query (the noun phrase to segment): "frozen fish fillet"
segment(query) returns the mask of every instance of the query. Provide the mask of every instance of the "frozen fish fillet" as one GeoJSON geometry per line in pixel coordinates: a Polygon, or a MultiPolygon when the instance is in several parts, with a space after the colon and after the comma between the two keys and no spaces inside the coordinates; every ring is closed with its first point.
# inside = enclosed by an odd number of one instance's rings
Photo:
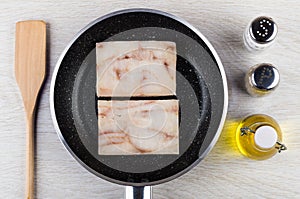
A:
{"type": "Polygon", "coordinates": [[[99,155],[123,155],[146,154],[179,154],[178,118],[178,100],[148,100],[112,101],[98,100],[98,151],[99,155]]]}
{"type": "Polygon", "coordinates": [[[176,95],[176,45],[174,42],[162,41],[115,41],[113,42],[102,42],[96,44],[97,81],[97,97],[136,96],[161,96],[176,95]]]}

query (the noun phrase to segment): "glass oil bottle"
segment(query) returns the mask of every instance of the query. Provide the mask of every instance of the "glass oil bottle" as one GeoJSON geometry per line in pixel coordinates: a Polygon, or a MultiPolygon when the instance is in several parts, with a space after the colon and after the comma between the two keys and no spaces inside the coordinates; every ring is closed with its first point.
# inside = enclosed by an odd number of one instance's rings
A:
{"type": "Polygon", "coordinates": [[[287,148],[282,142],[282,133],[280,127],[276,121],[271,117],[267,115],[261,114],[256,114],[248,117],[243,120],[239,125],[236,131],[236,137],[237,145],[241,153],[247,157],[257,160],[264,160],[272,157],[277,153],[287,149],[287,148]]]}

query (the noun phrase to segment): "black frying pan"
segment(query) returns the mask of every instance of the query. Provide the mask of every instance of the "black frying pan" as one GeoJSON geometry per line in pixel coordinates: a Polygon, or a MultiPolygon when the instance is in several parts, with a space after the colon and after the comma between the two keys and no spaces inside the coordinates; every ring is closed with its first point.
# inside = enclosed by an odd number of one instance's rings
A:
{"type": "Polygon", "coordinates": [[[50,97],[51,111],[55,127],[62,142],[66,148],[77,161],[92,173],[111,182],[135,187],[134,191],[143,191],[142,187],[162,183],[173,179],[188,171],[202,160],[214,145],[218,138],[226,116],[228,99],[226,77],[220,60],[212,46],[200,32],[185,21],[167,13],[155,10],[143,9],[132,9],[114,12],[95,20],[78,33],[62,54],[59,59],[53,74],[50,97]],[[131,40],[153,40],[172,41],[176,43],[177,51],[177,65],[176,96],[179,101],[180,108],[179,127],[179,155],[116,155],[112,156],[106,155],[98,155],[97,97],[95,88],[96,82],[96,64],[95,43],[103,41],[129,41],[131,40]]]}

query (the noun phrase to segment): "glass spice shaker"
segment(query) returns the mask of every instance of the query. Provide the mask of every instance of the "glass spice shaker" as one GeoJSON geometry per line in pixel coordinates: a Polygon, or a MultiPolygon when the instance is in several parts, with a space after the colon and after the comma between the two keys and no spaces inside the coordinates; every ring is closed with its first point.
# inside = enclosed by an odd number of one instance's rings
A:
{"type": "Polygon", "coordinates": [[[245,86],[248,93],[253,96],[258,97],[263,96],[270,93],[278,87],[280,80],[280,75],[278,69],[273,65],[269,63],[262,63],[254,66],[250,68],[245,77],[245,86]]]}
{"type": "Polygon", "coordinates": [[[271,117],[267,115],[261,114],[256,114],[248,117],[243,120],[239,125],[236,131],[236,137],[237,145],[241,153],[247,157],[257,160],[264,160],[270,158],[276,154],[288,148],[282,143],[282,133],[279,124],[271,117]]]}
{"type": "Polygon", "coordinates": [[[274,41],[276,37],[278,30],[277,24],[274,21],[271,17],[264,16],[260,16],[251,21],[249,25],[247,27],[244,33],[243,37],[246,48],[251,51],[254,50],[262,50],[271,45],[274,41]]]}

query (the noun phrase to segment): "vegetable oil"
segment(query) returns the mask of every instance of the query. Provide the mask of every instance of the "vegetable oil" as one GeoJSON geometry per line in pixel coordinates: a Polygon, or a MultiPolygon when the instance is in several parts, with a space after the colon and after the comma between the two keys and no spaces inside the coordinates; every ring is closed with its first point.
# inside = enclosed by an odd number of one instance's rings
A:
{"type": "Polygon", "coordinates": [[[282,132],[278,123],[271,117],[267,115],[261,114],[256,114],[248,117],[243,120],[239,125],[236,131],[236,137],[237,145],[241,153],[247,157],[257,160],[262,160],[270,158],[277,153],[287,149],[286,147],[282,142],[282,132]]]}

